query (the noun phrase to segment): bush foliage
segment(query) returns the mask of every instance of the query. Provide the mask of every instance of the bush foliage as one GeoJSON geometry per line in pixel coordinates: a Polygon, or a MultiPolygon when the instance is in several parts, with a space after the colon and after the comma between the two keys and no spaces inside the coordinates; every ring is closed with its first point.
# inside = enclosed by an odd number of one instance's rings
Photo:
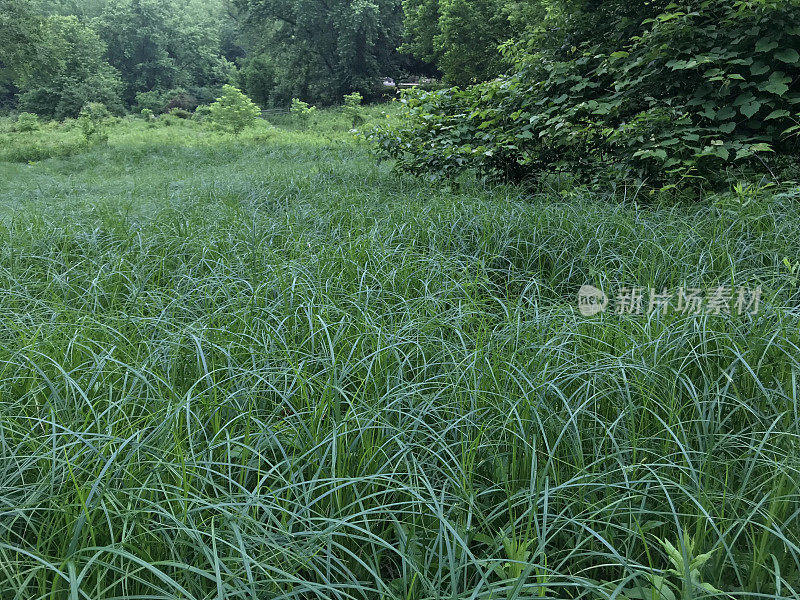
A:
{"type": "Polygon", "coordinates": [[[223,95],[209,107],[209,118],[216,126],[237,136],[247,128],[253,126],[261,113],[260,108],[238,89],[230,85],[224,85],[223,90],[223,95]]]}
{"type": "Polygon", "coordinates": [[[363,96],[357,91],[343,97],[344,101],[344,111],[351,122],[353,128],[354,128],[364,123],[364,117],[362,113],[362,108],[363,96]]]}
{"type": "Polygon", "coordinates": [[[78,120],[80,128],[87,143],[91,144],[98,143],[104,143],[108,141],[108,121],[111,115],[106,106],[101,103],[88,103],[81,111],[78,120]]]}
{"type": "Polygon", "coordinates": [[[15,129],[20,132],[30,132],[39,130],[40,124],[38,115],[26,112],[22,112],[17,117],[15,129]]]}
{"type": "Polygon", "coordinates": [[[298,122],[302,129],[307,129],[312,118],[316,115],[317,109],[316,107],[309,104],[296,98],[292,99],[290,111],[294,119],[298,122]]]}
{"type": "Polygon", "coordinates": [[[735,1],[708,0],[686,4],[667,4],[648,17],[646,8],[658,3],[641,2],[640,20],[632,27],[630,19],[617,19],[615,35],[596,38],[580,30],[587,21],[566,19],[568,46],[523,53],[518,46],[505,48],[517,61],[512,74],[478,86],[427,93],[410,93],[404,99],[408,109],[399,125],[375,130],[370,137],[384,156],[396,158],[402,171],[450,176],[469,168],[489,177],[519,180],[553,171],[567,171],[594,181],[606,175],[631,177],[663,189],[697,180],[713,182],[733,168],[768,169],[771,155],[797,155],[800,105],[800,13],[798,0],[735,1]]]}

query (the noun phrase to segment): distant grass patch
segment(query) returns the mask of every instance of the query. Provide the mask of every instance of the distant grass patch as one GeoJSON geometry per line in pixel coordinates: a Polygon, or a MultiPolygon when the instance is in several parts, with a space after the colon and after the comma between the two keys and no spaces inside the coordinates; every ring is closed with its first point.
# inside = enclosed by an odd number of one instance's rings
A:
{"type": "Polygon", "coordinates": [[[87,145],[80,131],[73,122],[64,124],[51,123],[42,125],[38,130],[21,132],[15,131],[13,122],[9,120],[0,125],[0,162],[34,162],[56,157],[67,157],[85,151],[87,145]]]}
{"type": "Polygon", "coordinates": [[[608,599],[658,598],[660,581],[677,598],[789,598],[800,592],[800,319],[798,286],[782,259],[798,260],[798,191],[741,190],[698,205],[643,208],[578,192],[530,197],[516,187],[487,187],[464,178],[458,192],[394,173],[351,139],[345,114],[322,112],[321,123],[305,132],[280,121],[236,139],[185,121],[153,127],[131,120],[112,127],[108,145],[31,165],[0,163],[0,598],[194,598],[296,598],[393,600],[533,598],[608,599]],[[763,286],[764,300],[758,316],[579,316],[575,294],[583,283],[618,287],[763,286]],[[699,565],[696,580],[727,592],[725,597],[693,584],[692,563],[699,565]],[[664,539],[679,549],[677,569],[664,539]]]}

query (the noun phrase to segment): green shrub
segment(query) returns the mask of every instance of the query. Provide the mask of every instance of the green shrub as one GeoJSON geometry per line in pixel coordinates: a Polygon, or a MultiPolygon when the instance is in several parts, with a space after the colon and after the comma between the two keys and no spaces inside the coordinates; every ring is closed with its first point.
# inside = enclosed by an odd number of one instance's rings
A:
{"type": "Polygon", "coordinates": [[[352,123],[352,127],[354,128],[364,123],[365,120],[362,111],[363,96],[358,92],[354,92],[351,94],[344,96],[344,111],[352,123]]]}
{"type": "Polygon", "coordinates": [[[135,97],[134,111],[142,113],[146,110],[150,111],[153,114],[160,114],[164,111],[165,105],[165,101],[162,93],[157,91],[148,91],[146,92],[138,92],[135,97]]]}
{"type": "Polygon", "coordinates": [[[179,109],[188,112],[194,111],[199,104],[197,98],[186,90],[182,88],[178,88],[164,92],[165,106],[165,110],[169,112],[174,112],[174,110],[179,109]]]}
{"type": "Polygon", "coordinates": [[[211,115],[211,110],[209,105],[199,105],[193,114],[192,117],[193,121],[202,122],[207,121],[211,115]]]}
{"type": "Polygon", "coordinates": [[[169,114],[179,119],[189,119],[192,117],[192,113],[186,110],[179,108],[175,108],[171,110],[170,109],[169,114]]]}
{"type": "Polygon", "coordinates": [[[16,131],[23,132],[32,132],[40,129],[40,124],[38,115],[26,112],[23,112],[18,115],[15,126],[16,131]]]}
{"type": "Polygon", "coordinates": [[[88,103],[81,112],[78,121],[85,140],[88,144],[105,143],[108,139],[108,122],[111,116],[106,106],[101,103],[88,103]]]}
{"type": "Polygon", "coordinates": [[[317,109],[315,106],[311,106],[307,103],[295,98],[293,98],[291,105],[290,112],[303,131],[307,129],[312,119],[316,115],[317,109]]]}
{"type": "Polygon", "coordinates": [[[34,140],[13,140],[6,142],[0,150],[0,161],[4,161],[22,163],[35,162],[52,158],[59,158],[78,154],[86,150],[86,143],[81,140],[62,140],[43,138],[34,140]]]}
{"type": "Polygon", "coordinates": [[[800,92],[795,84],[800,76],[800,13],[794,0],[766,0],[759,2],[710,0],[690,3],[689,8],[671,5],[654,19],[618,25],[628,33],[611,52],[595,40],[575,41],[569,49],[518,56],[514,74],[475,87],[405,95],[407,110],[399,126],[375,130],[369,137],[382,155],[397,159],[399,169],[448,177],[470,168],[490,178],[520,180],[566,170],[594,183],[609,177],[634,179],[656,189],[701,182],[719,183],[730,169],[764,170],[773,155],[797,155],[799,146],[790,129],[800,120],[800,92]]]}
{"type": "Polygon", "coordinates": [[[230,85],[224,85],[223,90],[223,95],[209,107],[209,117],[214,126],[237,136],[242,133],[245,129],[254,125],[261,114],[261,109],[238,89],[230,85]]]}

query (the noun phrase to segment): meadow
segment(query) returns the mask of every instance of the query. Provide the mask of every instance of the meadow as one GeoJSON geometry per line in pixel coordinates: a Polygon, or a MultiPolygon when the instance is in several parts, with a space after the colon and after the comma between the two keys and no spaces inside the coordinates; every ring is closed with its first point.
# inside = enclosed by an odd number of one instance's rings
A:
{"type": "MultiPolygon", "coordinates": [[[[535,189],[492,185],[464,176],[454,185],[396,174],[350,134],[345,115],[328,110],[306,131],[280,116],[236,138],[178,118],[149,125],[131,117],[113,125],[108,143],[87,148],[69,123],[23,134],[0,122],[0,596],[1,600],[216,599],[331,599],[396,600],[797,598],[800,593],[800,431],[799,188],[751,183],[698,199],[639,203],[635,190],[588,191],[555,181],[535,189]],[[577,291],[587,282],[604,289],[763,288],[756,314],[603,313],[588,317],[578,312],[577,291]]],[[[373,107],[369,121],[386,118],[373,107]]]]}

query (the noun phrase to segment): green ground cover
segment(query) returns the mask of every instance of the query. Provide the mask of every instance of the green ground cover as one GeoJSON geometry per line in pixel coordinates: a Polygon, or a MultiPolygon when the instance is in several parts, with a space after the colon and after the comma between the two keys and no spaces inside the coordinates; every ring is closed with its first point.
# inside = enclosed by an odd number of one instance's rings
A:
{"type": "Polygon", "coordinates": [[[788,598],[800,593],[800,425],[798,395],[800,319],[797,273],[800,191],[751,186],[689,204],[645,206],[579,190],[490,187],[465,178],[457,188],[393,173],[348,133],[347,115],[327,111],[306,131],[281,116],[235,138],[190,121],[116,123],[107,144],[87,148],[69,123],[22,134],[0,123],[0,598],[363,599],[634,598],[788,598]],[[613,293],[624,288],[763,288],[758,314],[579,314],[576,293],[587,282],[613,293]]]}

